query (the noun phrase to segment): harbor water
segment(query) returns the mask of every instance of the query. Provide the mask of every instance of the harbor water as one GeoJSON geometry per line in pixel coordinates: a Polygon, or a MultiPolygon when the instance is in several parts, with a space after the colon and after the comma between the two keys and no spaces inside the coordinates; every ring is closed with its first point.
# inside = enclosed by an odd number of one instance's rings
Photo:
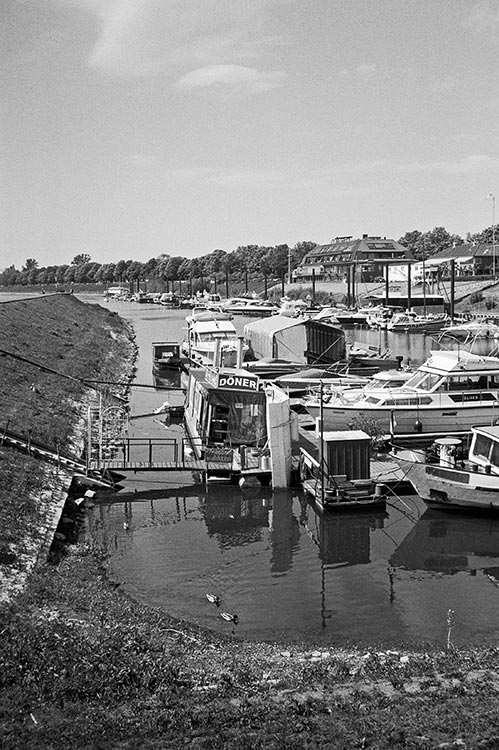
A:
{"type": "MultiPolygon", "coordinates": [[[[189,474],[147,473],[128,475],[120,491],[89,508],[85,535],[105,552],[109,577],[140,602],[219,632],[243,638],[299,642],[326,648],[330,645],[369,644],[391,649],[403,645],[446,647],[448,609],[454,610],[453,643],[457,646],[496,643],[499,618],[499,518],[430,511],[418,497],[391,497],[385,512],[359,512],[349,515],[319,514],[299,489],[275,492],[270,489],[242,489],[237,486],[205,486],[189,474]],[[237,614],[237,621],[223,619],[222,613],[237,614]],[[206,594],[216,595],[219,606],[207,600],[206,594]]],[[[177,436],[182,428],[148,415],[166,400],[178,404],[181,392],[154,389],[150,344],[157,340],[181,341],[187,312],[157,306],[81,297],[113,309],[133,324],[139,349],[136,378],[131,395],[130,436],[177,436]]],[[[414,366],[423,361],[435,345],[434,339],[421,335],[379,333],[360,329],[347,332],[347,339],[388,347],[414,366]]],[[[235,318],[236,327],[241,331],[247,319],[235,318]]]]}

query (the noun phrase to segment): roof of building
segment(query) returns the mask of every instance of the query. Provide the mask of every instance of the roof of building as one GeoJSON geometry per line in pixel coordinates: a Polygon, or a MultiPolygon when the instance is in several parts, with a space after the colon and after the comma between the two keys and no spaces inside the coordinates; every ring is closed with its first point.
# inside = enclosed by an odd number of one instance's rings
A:
{"type": "Polygon", "coordinates": [[[330,243],[317,246],[304,257],[301,263],[325,260],[327,258],[330,263],[336,260],[352,261],[359,260],[368,260],[370,255],[380,259],[385,253],[390,259],[394,251],[400,258],[414,259],[411,251],[395,240],[384,237],[363,235],[362,238],[342,237],[335,237],[330,243]]]}
{"type": "MultiPolygon", "coordinates": [[[[481,257],[492,257],[494,252],[494,245],[483,243],[466,243],[445,249],[431,257],[432,260],[448,260],[466,257],[474,258],[481,257]]],[[[496,252],[499,251],[499,242],[496,246],[496,252]]]]}

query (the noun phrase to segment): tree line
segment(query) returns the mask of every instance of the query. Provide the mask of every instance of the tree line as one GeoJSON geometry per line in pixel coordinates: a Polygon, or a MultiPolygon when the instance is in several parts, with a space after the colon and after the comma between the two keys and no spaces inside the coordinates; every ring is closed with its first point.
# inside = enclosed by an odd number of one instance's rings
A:
{"type": "MultiPolygon", "coordinates": [[[[111,284],[146,281],[164,286],[179,280],[196,280],[211,279],[222,283],[226,277],[236,282],[246,279],[282,278],[287,274],[289,267],[296,268],[307,253],[318,245],[312,241],[301,241],[290,248],[287,244],[273,246],[243,245],[231,252],[217,249],[206,255],[189,259],[179,256],[161,254],[144,262],[133,260],[120,260],[115,263],[99,263],[92,260],[89,254],[83,253],[75,256],[70,264],[41,267],[36,259],[28,258],[20,270],[12,265],[0,272],[0,286],[9,286],[90,284],[111,284]]],[[[417,260],[430,257],[455,245],[463,244],[463,239],[458,235],[449,233],[444,227],[436,227],[426,232],[411,230],[398,240],[401,244],[410,249],[417,260]]],[[[499,235],[497,225],[466,236],[466,242],[491,244],[499,235]]]]}

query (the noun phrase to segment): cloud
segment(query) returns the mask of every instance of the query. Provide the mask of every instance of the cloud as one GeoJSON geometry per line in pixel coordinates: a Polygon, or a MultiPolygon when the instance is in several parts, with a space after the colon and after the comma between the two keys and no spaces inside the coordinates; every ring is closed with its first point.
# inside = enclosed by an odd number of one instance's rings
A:
{"type": "Polygon", "coordinates": [[[218,85],[242,88],[251,92],[258,92],[267,91],[281,85],[286,77],[283,72],[265,72],[252,68],[236,65],[214,65],[196,69],[185,75],[174,84],[179,89],[201,88],[218,85]]]}
{"type": "Polygon", "coordinates": [[[221,186],[255,187],[259,188],[272,187],[276,185],[282,185],[285,181],[284,175],[276,170],[264,169],[255,169],[223,174],[213,175],[207,179],[208,183],[221,186]]]}
{"type": "Polygon", "coordinates": [[[494,171],[499,170],[499,158],[481,154],[477,154],[455,160],[429,162],[414,162],[398,166],[399,171],[408,172],[437,172],[455,175],[463,175],[477,173],[486,170],[490,170],[494,171]]]}
{"type": "Polygon", "coordinates": [[[52,0],[62,5],[76,7],[92,14],[99,20],[98,35],[87,61],[89,65],[105,74],[130,78],[164,73],[178,76],[182,69],[239,63],[260,58],[270,53],[277,47],[287,43],[287,38],[272,28],[270,9],[286,0],[164,0],[52,0]]]}

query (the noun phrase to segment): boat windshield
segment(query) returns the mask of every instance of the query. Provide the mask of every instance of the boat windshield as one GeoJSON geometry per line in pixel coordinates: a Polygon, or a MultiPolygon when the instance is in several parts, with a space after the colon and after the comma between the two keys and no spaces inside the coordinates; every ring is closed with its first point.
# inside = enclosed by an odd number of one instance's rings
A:
{"type": "Polygon", "coordinates": [[[217,331],[213,332],[200,334],[199,339],[202,342],[210,342],[216,339],[228,340],[232,340],[236,337],[229,332],[221,331],[217,331]]]}
{"type": "Polygon", "coordinates": [[[418,371],[406,382],[405,387],[408,388],[428,391],[432,391],[440,389],[436,386],[443,386],[444,380],[441,375],[436,374],[423,371],[418,371]]]}

